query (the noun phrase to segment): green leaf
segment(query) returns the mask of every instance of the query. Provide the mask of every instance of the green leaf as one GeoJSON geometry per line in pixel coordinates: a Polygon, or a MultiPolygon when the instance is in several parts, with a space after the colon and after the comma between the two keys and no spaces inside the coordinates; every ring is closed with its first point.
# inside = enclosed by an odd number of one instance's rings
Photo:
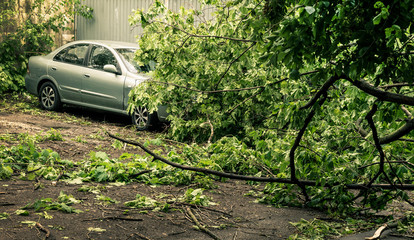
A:
{"type": "Polygon", "coordinates": [[[311,6],[305,6],[305,8],[306,12],[310,15],[314,13],[315,12],[315,8],[311,6]]]}
{"type": "Polygon", "coordinates": [[[29,215],[29,212],[27,210],[23,210],[19,209],[20,210],[16,210],[15,213],[16,215],[27,216],[29,215]]]}

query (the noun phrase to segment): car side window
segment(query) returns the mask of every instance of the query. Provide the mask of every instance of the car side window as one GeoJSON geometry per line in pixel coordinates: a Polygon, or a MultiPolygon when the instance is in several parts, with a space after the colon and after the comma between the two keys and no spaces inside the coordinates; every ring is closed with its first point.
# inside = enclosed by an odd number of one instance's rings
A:
{"type": "Polygon", "coordinates": [[[55,55],[54,60],[55,61],[59,61],[67,63],[79,65],[83,65],[86,54],[88,49],[88,45],[86,44],[80,44],[76,45],[73,45],[66,48],[62,50],[57,54],[55,55]]]}
{"type": "Polygon", "coordinates": [[[104,66],[109,64],[113,65],[117,67],[118,65],[116,58],[110,50],[102,46],[93,46],[91,50],[90,59],[89,57],[88,67],[100,70],[104,70],[103,69],[104,66]]]}

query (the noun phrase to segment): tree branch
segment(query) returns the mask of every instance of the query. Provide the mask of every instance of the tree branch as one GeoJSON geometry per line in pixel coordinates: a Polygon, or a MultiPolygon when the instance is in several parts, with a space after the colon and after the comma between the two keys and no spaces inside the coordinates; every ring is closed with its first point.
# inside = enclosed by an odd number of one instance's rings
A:
{"type": "Polygon", "coordinates": [[[319,99],[322,94],[326,93],[329,88],[338,80],[342,77],[337,76],[333,76],[328,79],[314,96],[307,104],[301,107],[300,106],[300,110],[306,109],[314,105],[318,99],[319,99]]]}
{"type": "Polygon", "coordinates": [[[401,105],[401,108],[408,117],[408,118],[413,119],[413,115],[412,114],[405,106],[401,105]]]}
{"type": "Polygon", "coordinates": [[[239,103],[229,111],[228,110],[227,114],[231,114],[233,111],[246,102],[251,99],[254,98],[254,97],[260,95],[263,91],[264,93],[265,88],[260,89],[257,93],[256,93],[249,97],[245,99],[241,102],[239,103]]]}
{"type": "Polygon", "coordinates": [[[395,102],[393,103],[405,104],[410,106],[414,106],[414,97],[407,96],[400,94],[393,93],[381,90],[375,87],[369,83],[363,80],[353,80],[348,77],[346,79],[352,83],[355,86],[366,93],[376,97],[377,98],[382,101],[395,102]]]}
{"type": "Polygon", "coordinates": [[[248,13],[249,14],[247,14],[242,18],[240,20],[234,31],[236,33],[239,27],[244,20],[263,2],[263,0],[262,0],[258,2],[255,7],[251,9],[248,13]]]}
{"type": "Polygon", "coordinates": [[[185,30],[178,27],[165,22],[154,20],[156,21],[150,22],[152,23],[156,22],[159,23],[169,26],[182,32],[188,35],[188,36],[200,38],[213,38],[224,39],[233,41],[244,42],[249,42],[256,43],[258,42],[254,40],[244,39],[235,38],[222,36],[212,35],[201,35],[189,33],[190,32],[186,31],[185,30]]]}
{"type": "Polygon", "coordinates": [[[378,108],[377,104],[374,104],[371,109],[368,113],[366,117],[366,119],[371,128],[374,141],[376,149],[378,150],[380,157],[380,168],[378,172],[374,178],[369,182],[367,186],[369,186],[378,178],[380,174],[384,173],[385,174],[384,170],[385,156],[381,145],[379,139],[377,130],[375,124],[373,120],[373,116],[376,112],[378,109],[378,108]]]}
{"type": "Polygon", "coordinates": [[[411,132],[414,128],[414,119],[410,119],[412,120],[408,120],[405,125],[395,131],[387,136],[380,138],[379,141],[380,144],[385,144],[398,140],[402,137],[406,135],[411,132]]]}
{"type": "MultiPolygon", "coordinates": [[[[155,159],[165,163],[171,166],[179,168],[184,170],[188,170],[207,174],[211,174],[217,176],[231,179],[235,179],[247,181],[266,182],[271,182],[291,184],[301,184],[304,186],[318,186],[317,181],[305,180],[298,180],[293,182],[291,179],[285,178],[261,177],[247,176],[229,173],[221,172],[209,169],[193,167],[179,164],[175,163],[164,158],[156,154],[145,147],[141,144],[137,142],[124,139],[118,137],[111,134],[112,133],[106,132],[110,137],[129,144],[139,147],[150,155],[155,159]]],[[[414,190],[414,184],[397,185],[397,186],[386,184],[372,184],[371,186],[372,188],[387,189],[393,189],[397,188],[403,190],[414,190]]],[[[357,184],[346,184],[345,186],[349,189],[367,189],[367,185],[357,184]]],[[[328,185],[328,184],[323,187],[331,187],[335,185],[328,185]]],[[[340,183],[336,184],[340,186],[340,183]]]]}
{"type": "Polygon", "coordinates": [[[414,83],[396,83],[394,84],[385,85],[381,86],[378,86],[378,88],[389,89],[389,88],[400,87],[410,86],[414,86],[414,83]]]}
{"type": "Polygon", "coordinates": [[[216,90],[223,79],[224,77],[228,72],[233,64],[249,50],[257,43],[255,42],[253,42],[250,46],[243,51],[238,57],[232,60],[229,64],[229,65],[226,70],[221,76],[221,77],[217,83],[216,84],[215,88],[216,90]]]}
{"type": "MultiPolygon", "coordinates": [[[[159,81],[155,80],[151,80],[151,82],[159,84],[175,86],[176,87],[185,89],[191,91],[206,94],[222,93],[229,92],[237,92],[251,90],[266,88],[266,87],[275,85],[280,83],[289,79],[290,78],[283,78],[279,80],[262,86],[256,86],[243,88],[231,89],[218,90],[208,91],[196,89],[189,87],[172,83],[159,81]]],[[[304,76],[316,73],[320,70],[313,70],[315,71],[311,71],[300,74],[300,76],[304,76]]]]}
{"type": "Polygon", "coordinates": [[[356,130],[364,139],[368,134],[368,132],[360,125],[362,121],[362,118],[360,118],[356,121],[355,126],[356,130]]]}
{"type": "MultiPolygon", "coordinates": [[[[301,187],[304,194],[307,200],[310,198],[307,195],[306,190],[303,185],[299,183],[297,177],[296,178],[295,158],[295,152],[298,147],[299,147],[300,143],[301,140],[308,126],[312,119],[315,114],[315,109],[312,109],[306,118],[303,126],[297,135],[294,143],[291,149],[289,154],[290,160],[290,165],[291,178],[292,182],[298,182],[297,184],[301,187]]],[[[326,90],[323,94],[324,96],[320,101],[320,105],[322,105],[326,99],[326,90]]]]}
{"type": "MultiPolygon", "coordinates": [[[[406,122],[407,123],[392,133],[386,136],[379,138],[379,143],[382,144],[387,144],[397,140],[406,141],[414,141],[414,140],[408,139],[404,139],[400,138],[410,133],[413,129],[414,131],[414,119],[411,119],[406,122]]],[[[361,123],[362,119],[361,118],[356,121],[355,126],[357,132],[364,138],[368,135],[368,132],[364,129],[362,128],[361,123]]]]}

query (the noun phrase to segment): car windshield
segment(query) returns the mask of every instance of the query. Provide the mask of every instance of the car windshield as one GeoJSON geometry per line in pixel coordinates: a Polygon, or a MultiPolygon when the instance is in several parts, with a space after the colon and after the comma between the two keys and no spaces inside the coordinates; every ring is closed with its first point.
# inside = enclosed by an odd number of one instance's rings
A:
{"type": "Polygon", "coordinates": [[[130,72],[137,73],[139,72],[146,73],[154,70],[155,68],[156,63],[153,61],[151,61],[143,66],[141,66],[134,60],[136,49],[134,48],[119,48],[121,49],[116,49],[116,50],[119,54],[123,60],[126,66],[130,72]]]}

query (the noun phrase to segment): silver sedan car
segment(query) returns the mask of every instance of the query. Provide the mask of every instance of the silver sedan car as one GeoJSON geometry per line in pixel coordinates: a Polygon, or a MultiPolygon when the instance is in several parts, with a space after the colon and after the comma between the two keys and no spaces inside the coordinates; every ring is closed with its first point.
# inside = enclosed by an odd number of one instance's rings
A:
{"type": "MultiPolygon", "coordinates": [[[[134,60],[135,51],[139,48],[137,44],[109,41],[76,41],[65,45],[44,56],[34,56],[29,59],[28,72],[25,78],[26,89],[31,93],[39,97],[41,107],[47,110],[58,110],[63,103],[77,105],[126,115],[130,115],[127,110],[128,104],[128,95],[131,89],[138,84],[150,78],[144,73],[156,66],[153,64],[139,66],[134,60]]],[[[160,106],[157,112],[151,115],[143,105],[136,108],[131,117],[138,130],[146,130],[157,121],[166,121],[167,114],[165,106],[160,106]]]]}

